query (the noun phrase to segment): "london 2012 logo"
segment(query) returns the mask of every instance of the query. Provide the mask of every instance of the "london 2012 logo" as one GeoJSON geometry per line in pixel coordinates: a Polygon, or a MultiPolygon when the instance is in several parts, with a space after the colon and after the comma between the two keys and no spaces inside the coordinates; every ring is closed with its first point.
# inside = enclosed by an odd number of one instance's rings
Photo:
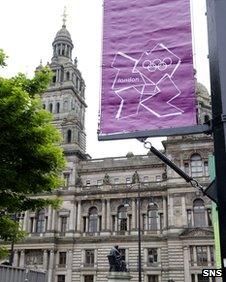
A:
{"type": "Polygon", "coordinates": [[[182,93],[174,81],[173,77],[178,68],[180,67],[181,59],[163,44],[159,42],[152,50],[143,52],[138,60],[122,52],[118,52],[115,56],[111,66],[117,70],[117,71],[114,81],[112,85],[112,89],[114,92],[121,100],[115,119],[122,119],[138,115],[141,108],[145,109],[159,118],[164,117],[179,115],[183,114],[183,110],[174,105],[174,100],[182,93]]]}

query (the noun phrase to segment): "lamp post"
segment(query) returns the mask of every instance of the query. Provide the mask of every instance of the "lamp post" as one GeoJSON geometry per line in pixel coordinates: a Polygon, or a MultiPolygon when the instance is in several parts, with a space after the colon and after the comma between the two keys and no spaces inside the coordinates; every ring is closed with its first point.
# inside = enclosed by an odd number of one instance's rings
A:
{"type": "MultiPolygon", "coordinates": [[[[138,189],[137,203],[138,219],[137,225],[138,229],[138,282],[142,282],[142,274],[141,255],[141,199],[140,192],[141,184],[139,176],[139,175],[136,170],[132,177],[132,186],[133,186],[137,185],[138,189]]],[[[130,206],[128,199],[125,199],[123,204],[126,208],[130,206]]],[[[154,206],[153,198],[151,197],[150,196],[151,200],[149,204],[150,206],[154,206]]],[[[170,281],[169,279],[169,282],[174,282],[174,280],[170,281]]]]}
{"type": "Polygon", "coordinates": [[[141,214],[141,210],[140,193],[140,187],[141,185],[138,173],[135,171],[132,178],[132,184],[137,184],[138,190],[137,204],[138,206],[138,282],[142,282],[142,274],[141,257],[141,222],[140,218],[141,214]]]}

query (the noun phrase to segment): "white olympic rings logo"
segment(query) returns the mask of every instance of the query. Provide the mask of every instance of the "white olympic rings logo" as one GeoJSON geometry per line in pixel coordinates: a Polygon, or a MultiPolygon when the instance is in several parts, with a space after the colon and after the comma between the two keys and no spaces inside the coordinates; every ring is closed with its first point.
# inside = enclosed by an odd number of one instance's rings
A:
{"type": "Polygon", "coordinates": [[[163,71],[167,69],[167,67],[169,67],[172,63],[172,59],[168,57],[167,57],[162,60],[160,59],[156,59],[152,61],[150,60],[144,60],[142,64],[142,66],[143,68],[148,70],[150,72],[154,72],[158,69],[159,71],[163,71]]]}

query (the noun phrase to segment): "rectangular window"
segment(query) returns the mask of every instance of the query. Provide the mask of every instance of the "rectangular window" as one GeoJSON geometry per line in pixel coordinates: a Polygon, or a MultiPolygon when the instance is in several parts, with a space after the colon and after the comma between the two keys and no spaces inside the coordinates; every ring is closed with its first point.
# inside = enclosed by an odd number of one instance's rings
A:
{"type": "Polygon", "coordinates": [[[65,275],[58,275],[57,278],[57,282],[65,282],[65,275]]]}
{"type": "Polygon", "coordinates": [[[143,179],[144,184],[146,182],[148,182],[149,178],[148,176],[144,176],[143,179]]]}
{"type": "Polygon", "coordinates": [[[34,217],[31,217],[30,220],[30,233],[33,233],[34,223],[34,217]]]}
{"type": "Polygon", "coordinates": [[[98,187],[102,185],[102,180],[97,180],[97,185],[98,187]]]}
{"type": "Polygon", "coordinates": [[[126,186],[129,187],[131,183],[131,179],[132,178],[128,177],[126,179],[126,186]]]}
{"type": "Polygon", "coordinates": [[[114,178],[114,184],[117,185],[119,184],[119,178],[114,178]]]}
{"type": "Polygon", "coordinates": [[[205,246],[198,246],[196,247],[197,253],[197,265],[200,266],[208,265],[207,252],[207,247],[205,246]]]}
{"type": "Polygon", "coordinates": [[[45,215],[44,211],[39,211],[36,217],[36,233],[41,233],[45,232],[45,215]]]}
{"type": "Polygon", "coordinates": [[[66,187],[70,186],[69,185],[70,174],[68,173],[63,173],[64,182],[64,186],[66,187]]]}
{"type": "Polygon", "coordinates": [[[115,215],[113,215],[112,218],[112,230],[115,231],[116,231],[115,228],[115,215]]]}
{"type": "Polygon", "coordinates": [[[45,232],[48,228],[48,217],[46,215],[45,220],[45,232]]]}
{"type": "Polygon", "coordinates": [[[86,217],[83,217],[83,232],[87,232],[86,231],[88,232],[88,230],[86,230],[86,217]]]}
{"type": "Polygon", "coordinates": [[[67,253],[65,252],[59,252],[59,266],[61,267],[65,267],[66,265],[66,257],[67,253]]]}
{"type": "Polygon", "coordinates": [[[190,250],[190,256],[191,266],[194,266],[194,257],[193,248],[191,245],[190,250]]]}
{"type": "Polygon", "coordinates": [[[149,265],[152,264],[157,263],[158,261],[158,252],[157,248],[149,248],[148,251],[148,260],[147,260],[149,265]]]}
{"type": "Polygon", "coordinates": [[[205,175],[208,176],[209,174],[209,170],[208,163],[206,160],[204,163],[204,167],[205,175]]]}
{"type": "Polygon", "coordinates": [[[158,275],[148,275],[148,282],[159,282],[158,275]]]}
{"type": "Polygon", "coordinates": [[[88,266],[94,266],[94,258],[95,254],[94,253],[94,249],[88,249],[90,250],[85,250],[85,265],[88,266]]]}
{"type": "Polygon", "coordinates": [[[60,221],[61,221],[60,224],[60,232],[65,233],[67,229],[67,217],[65,216],[61,216],[60,221]]]}
{"type": "Polygon", "coordinates": [[[210,255],[211,265],[214,265],[215,263],[214,249],[214,247],[212,246],[208,247],[210,248],[210,255]]]}
{"type": "Polygon", "coordinates": [[[99,230],[96,231],[101,231],[102,229],[102,216],[99,216],[99,230]]]}
{"type": "Polygon", "coordinates": [[[90,186],[91,182],[90,184],[90,180],[86,180],[86,186],[90,186]]]}
{"type": "Polygon", "coordinates": [[[207,214],[208,222],[208,226],[212,226],[212,213],[211,209],[207,209],[207,214]]]}
{"type": "Polygon", "coordinates": [[[156,180],[157,182],[161,181],[161,176],[159,175],[156,176],[156,180]]]}

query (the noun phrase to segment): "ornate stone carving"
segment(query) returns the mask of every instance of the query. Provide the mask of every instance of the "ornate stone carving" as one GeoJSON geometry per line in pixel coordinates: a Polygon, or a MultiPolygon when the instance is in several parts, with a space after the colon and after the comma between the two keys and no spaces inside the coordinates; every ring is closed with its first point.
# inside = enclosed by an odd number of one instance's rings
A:
{"type": "Polygon", "coordinates": [[[78,174],[78,175],[75,182],[75,186],[82,187],[83,185],[82,179],[80,174],[78,174]]]}
{"type": "Polygon", "coordinates": [[[106,173],[103,179],[103,184],[108,185],[110,184],[110,178],[108,174],[106,173]]]}

